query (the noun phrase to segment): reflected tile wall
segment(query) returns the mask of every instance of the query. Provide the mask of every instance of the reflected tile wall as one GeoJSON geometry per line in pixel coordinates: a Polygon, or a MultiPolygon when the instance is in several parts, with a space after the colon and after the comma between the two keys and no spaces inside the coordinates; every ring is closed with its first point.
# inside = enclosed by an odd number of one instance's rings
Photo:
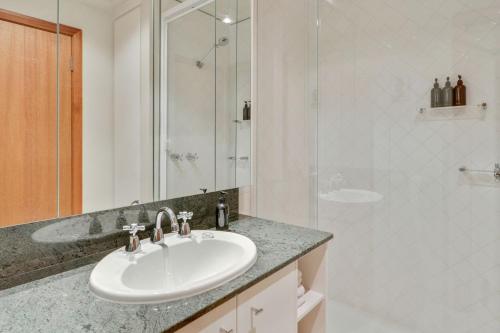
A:
{"type": "MultiPolygon", "coordinates": [[[[319,123],[319,192],[324,193],[343,188],[371,190],[383,195],[383,200],[373,203],[343,203],[319,199],[319,228],[336,233],[330,256],[330,296],[333,300],[380,319],[396,323],[410,332],[500,332],[500,184],[488,175],[465,175],[458,172],[460,166],[490,170],[500,159],[500,0],[471,1],[459,0],[428,1],[362,0],[321,0],[320,4],[319,63],[320,100],[319,123]],[[456,82],[458,73],[464,75],[469,104],[488,103],[488,111],[474,113],[468,120],[457,114],[437,121],[431,116],[419,116],[418,109],[429,106],[433,78],[438,77],[442,84],[448,75],[456,82]]],[[[337,321],[345,320],[340,313],[333,313],[337,321]]]]}

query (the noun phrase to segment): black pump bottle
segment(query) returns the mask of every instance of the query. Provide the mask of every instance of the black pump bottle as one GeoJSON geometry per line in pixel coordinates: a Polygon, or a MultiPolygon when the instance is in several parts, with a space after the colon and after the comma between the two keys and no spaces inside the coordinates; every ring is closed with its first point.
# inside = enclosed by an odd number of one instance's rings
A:
{"type": "Polygon", "coordinates": [[[229,207],[227,203],[226,202],[226,192],[220,192],[221,196],[219,197],[219,201],[216,207],[216,230],[222,230],[227,231],[229,228],[229,207]]]}

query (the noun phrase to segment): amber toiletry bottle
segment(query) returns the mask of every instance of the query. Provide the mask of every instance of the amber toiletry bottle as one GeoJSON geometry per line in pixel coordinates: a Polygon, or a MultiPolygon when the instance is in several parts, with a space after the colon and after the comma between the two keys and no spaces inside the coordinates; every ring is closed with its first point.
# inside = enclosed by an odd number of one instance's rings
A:
{"type": "Polygon", "coordinates": [[[453,102],[454,106],[465,106],[466,104],[466,87],[463,83],[462,76],[458,75],[459,80],[458,80],[457,84],[454,88],[453,92],[454,94],[454,98],[453,102]]]}

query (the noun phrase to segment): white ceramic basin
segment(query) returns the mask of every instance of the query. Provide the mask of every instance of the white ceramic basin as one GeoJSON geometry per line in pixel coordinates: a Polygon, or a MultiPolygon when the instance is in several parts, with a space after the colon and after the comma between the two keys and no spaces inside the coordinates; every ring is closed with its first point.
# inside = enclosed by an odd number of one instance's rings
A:
{"type": "Polygon", "coordinates": [[[327,201],[332,201],[340,203],[368,203],[381,201],[383,199],[383,195],[379,194],[379,193],[366,190],[354,189],[339,189],[341,190],[336,190],[326,193],[321,193],[320,198],[327,201]]]}
{"type": "Polygon", "coordinates": [[[181,238],[176,235],[166,235],[164,245],[152,244],[149,240],[143,241],[141,250],[134,254],[126,253],[124,247],[109,254],[98,263],[92,272],[90,278],[90,288],[97,296],[113,302],[124,303],[157,303],[175,300],[191,296],[207,291],[223,284],[239,276],[249,269],[255,263],[257,256],[256,245],[248,238],[234,232],[208,231],[192,231],[192,238],[181,238]]]}

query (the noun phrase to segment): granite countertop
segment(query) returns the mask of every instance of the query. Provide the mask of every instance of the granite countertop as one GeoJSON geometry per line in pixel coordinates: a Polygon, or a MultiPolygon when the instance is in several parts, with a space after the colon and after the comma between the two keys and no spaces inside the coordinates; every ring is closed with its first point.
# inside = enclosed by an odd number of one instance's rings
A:
{"type": "Polygon", "coordinates": [[[0,291],[0,332],[48,332],[52,333],[65,332],[173,332],[216,307],[322,244],[333,238],[333,234],[255,218],[245,218],[231,224],[231,230],[248,237],[254,241],[258,250],[258,258],[256,264],[243,275],[217,288],[199,295],[176,301],[158,304],[140,305],[117,304],[98,299],[89,291],[88,280],[94,265],[85,266],[12,288],[0,291]]]}

